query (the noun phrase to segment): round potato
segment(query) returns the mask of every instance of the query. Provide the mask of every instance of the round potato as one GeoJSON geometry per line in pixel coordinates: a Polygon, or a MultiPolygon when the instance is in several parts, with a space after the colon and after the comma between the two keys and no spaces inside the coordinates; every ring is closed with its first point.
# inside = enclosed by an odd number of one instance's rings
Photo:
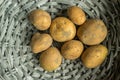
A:
{"type": "Polygon", "coordinates": [[[78,37],[84,44],[89,45],[96,45],[101,43],[105,38],[107,34],[107,29],[105,25],[102,20],[96,19],[90,19],[88,20],[82,25],[78,28],[77,35],[78,37]]]}
{"type": "Polygon", "coordinates": [[[70,40],[74,38],[76,33],[76,28],[74,24],[68,19],[64,17],[59,17],[55,19],[54,19],[51,24],[50,29],[50,33],[54,40],[59,41],[57,42],[62,42],[70,40]]]}
{"type": "Polygon", "coordinates": [[[41,56],[40,54],[40,59],[39,59],[41,67],[48,71],[52,71],[58,68],[60,65],[62,61],[62,57],[58,49],[54,47],[51,47],[46,50],[47,51],[42,52],[41,56]]]}
{"type": "Polygon", "coordinates": [[[71,40],[67,42],[62,46],[61,50],[61,54],[62,54],[64,58],[69,59],[71,60],[76,59],[80,56],[84,48],[83,44],[79,41],[77,40],[71,40]]]}
{"type": "Polygon", "coordinates": [[[36,9],[36,10],[31,11],[29,15],[29,21],[39,30],[45,30],[49,28],[51,23],[51,18],[49,14],[50,13],[48,13],[45,11],[40,9],[36,9]]]}
{"type": "Polygon", "coordinates": [[[45,50],[51,46],[53,41],[51,36],[48,34],[41,34],[37,32],[37,33],[34,34],[31,41],[31,48],[33,53],[37,53],[41,52],[45,50]]]}
{"type": "Polygon", "coordinates": [[[86,49],[83,53],[81,57],[81,59],[84,65],[88,68],[94,68],[98,66],[103,63],[103,62],[107,56],[108,52],[107,48],[105,46],[101,45],[94,45],[96,46],[92,46],[86,49]]]}
{"type": "Polygon", "coordinates": [[[71,20],[72,22],[78,25],[79,25],[83,24],[86,20],[86,17],[84,12],[80,7],[74,6],[72,6],[68,8],[67,12],[68,16],[71,20]]]}

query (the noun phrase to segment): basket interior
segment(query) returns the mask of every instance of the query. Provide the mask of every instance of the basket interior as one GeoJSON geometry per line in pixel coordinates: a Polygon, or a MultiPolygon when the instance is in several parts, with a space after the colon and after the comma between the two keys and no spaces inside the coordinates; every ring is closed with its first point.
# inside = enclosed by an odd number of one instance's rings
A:
{"type": "MultiPolygon", "coordinates": [[[[119,54],[120,50],[120,35],[119,37],[120,29],[120,17],[119,13],[120,11],[118,6],[114,2],[107,0],[1,0],[0,3],[0,55],[0,79],[3,80],[107,80],[105,79],[113,80],[113,77],[115,72],[119,74],[120,72],[116,70],[120,67],[120,65],[116,62],[119,62],[120,60],[118,56],[120,56],[119,54]],[[84,67],[80,59],[70,61],[70,60],[63,59],[61,66],[56,70],[52,72],[48,72],[41,68],[39,63],[38,61],[39,55],[36,55],[31,52],[30,44],[31,36],[37,31],[30,22],[29,22],[27,17],[29,12],[35,9],[41,9],[45,10],[49,12],[53,19],[58,16],[63,16],[67,17],[66,15],[66,11],[68,7],[74,5],[78,6],[82,8],[86,14],[88,19],[91,18],[98,18],[103,20],[106,25],[108,30],[108,34],[106,38],[102,44],[106,46],[107,46],[108,50],[109,50],[109,54],[106,59],[102,65],[96,68],[92,69],[88,69],[84,67]]],[[[51,46],[55,46],[60,49],[60,46],[64,43],[58,43],[54,41],[53,45],[51,46]]],[[[49,31],[40,31],[40,33],[49,33],[49,31]]],[[[114,80],[119,80],[120,78],[120,77],[115,77],[114,80]]]]}

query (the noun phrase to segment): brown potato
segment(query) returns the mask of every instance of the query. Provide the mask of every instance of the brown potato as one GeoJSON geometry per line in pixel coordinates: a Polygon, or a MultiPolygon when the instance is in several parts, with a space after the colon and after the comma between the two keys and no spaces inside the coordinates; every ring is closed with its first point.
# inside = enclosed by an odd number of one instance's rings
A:
{"type": "Polygon", "coordinates": [[[86,17],[84,12],[80,7],[74,6],[72,6],[68,8],[67,12],[68,16],[71,20],[72,22],[78,25],[79,25],[83,24],[86,20],[86,17]]]}
{"type": "Polygon", "coordinates": [[[51,26],[50,27],[50,33],[54,40],[59,41],[57,42],[62,42],[70,40],[74,38],[76,33],[76,28],[74,24],[68,19],[64,17],[57,17],[59,18],[55,18],[52,22],[51,26]]]}
{"type": "Polygon", "coordinates": [[[53,41],[50,35],[48,34],[43,33],[45,34],[41,34],[37,32],[37,33],[34,34],[31,41],[31,45],[32,51],[33,53],[37,53],[41,52],[45,50],[51,46],[53,41]]]}
{"type": "Polygon", "coordinates": [[[96,19],[90,19],[88,20],[82,25],[78,28],[77,35],[81,42],[82,41],[84,44],[89,45],[94,45],[99,44],[104,40],[107,35],[107,29],[105,25],[102,20],[96,19]]]}
{"type": "Polygon", "coordinates": [[[76,59],[80,56],[84,48],[83,44],[79,41],[77,40],[71,40],[67,42],[62,46],[61,50],[61,54],[62,54],[64,58],[69,59],[71,60],[76,59]]]}
{"type": "Polygon", "coordinates": [[[49,28],[51,23],[51,16],[49,15],[50,14],[45,11],[40,9],[36,9],[36,10],[31,11],[28,17],[29,17],[29,21],[39,30],[45,30],[49,28]]]}
{"type": "Polygon", "coordinates": [[[92,46],[86,49],[83,53],[81,57],[81,59],[84,65],[88,68],[94,68],[98,66],[103,63],[103,62],[107,56],[108,52],[107,48],[105,46],[101,45],[94,45],[96,46],[92,46]]]}
{"type": "Polygon", "coordinates": [[[60,65],[62,61],[62,57],[58,49],[54,47],[51,47],[46,50],[47,51],[42,52],[41,56],[40,54],[40,59],[39,59],[41,67],[48,71],[52,71],[58,68],[60,65]]]}

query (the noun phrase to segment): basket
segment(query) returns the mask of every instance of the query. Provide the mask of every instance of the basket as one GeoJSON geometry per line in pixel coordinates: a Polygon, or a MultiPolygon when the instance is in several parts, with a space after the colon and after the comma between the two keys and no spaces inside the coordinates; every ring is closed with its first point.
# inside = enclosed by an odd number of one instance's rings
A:
{"type": "MultiPolygon", "coordinates": [[[[120,80],[120,51],[120,1],[118,0],[0,0],[0,80],[120,80]],[[39,8],[48,11],[54,19],[57,16],[66,16],[66,9],[70,6],[74,5],[81,7],[85,12],[87,16],[87,18],[99,18],[103,20],[106,25],[108,29],[108,33],[107,37],[102,44],[106,45],[109,51],[109,53],[106,59],[102,65],[96,68],[92,69],[88,69],[84,67],[80,60],[80,59],[69,61],[71,60],[67,60],[63,59],[61,66],[56,70],[52,72],[48,72],[41,68],[39,63],[38,61],[39,55],[34,55],[31,51],[30,45],[29,47],[31,37],[33,33],[37,32],[37,31],[29,22],[27,16],[29,12],[37,8],[39,8]]],[[[59,44],[56,42],[54,42],[53,45],[59,48],[63,44],[59,44]]],[[[44,32],[48,33],[48,31],[44,31],[44,32]]]]}

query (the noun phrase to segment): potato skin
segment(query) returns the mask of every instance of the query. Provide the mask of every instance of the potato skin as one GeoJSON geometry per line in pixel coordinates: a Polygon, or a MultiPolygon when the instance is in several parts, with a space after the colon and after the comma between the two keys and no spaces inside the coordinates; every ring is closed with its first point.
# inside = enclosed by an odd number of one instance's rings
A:
{"type": "Polygon", "coordinates": [[[61,54],[62,54],[64,58],[69,59],[71,60],[76,59],[80,56],[83,51],[84,47],[82,43],[80,41],[76,40],[71,40],[63,44],[62,48],[61,49],[61,54]]]}
{"type": "Polygon", "coordinates": [[[88,20],[82,25],[78,28],[77,35],[81,42],[82,41],[84,44],[89,45],[95,45],[99,44],[104,40],[107,35],[107,29],[105,25],[102,20],[96,19],[90,19],[88,20]]]}
{"type": "Polygon", "coordinates": [[[41,34],[37,32],[37,33],[34,34],[31,41],[31,48],[33,53],[37,53],[41,52],[45,50],[51,46],[53,41],[51,36],[50,35],[45,33],[43,34],[41,34]]]}
{"type": "Polygon", "coordinates": [[[94,45],[96,46],[92,46],[86,49],[83,53],[81,57],[81,59],[84,65],[88,68],[94,68],[98,66],[103,63],[103,62],[107,56],[108,52],[107,48],[103,45],[94,45]]]}
{"type": "Polygon", "coordinates": [[[72,6],[68,8],[67,12],[68,16],[71,20],[72,22],[78,25],[82,25],[86,20],[86,17],[84,12],[80,7],[74,6],[72,6]]]}
{"type": "Polygon", "coordinates": [[[41,66],[41,67],[48,71],[52,71],[58,68],[60,65],[62,61],[62,57],[58,49],[54,47],[51,47],[46,50],[47,51],[42,52],[42,55],[41,53],[39,61],[41,66]]]}
{"type": "Polygon", "coordinates": [[[70,40],[74,38],[76,33],[76,28],[74,24],[68,19],[64,17],[57,17],[59,18],[55,18],[52,22],[50,28],[50,33],[54,40],[60,42],[64,42],[70,40]]]}
{"type": "Polygon", "coordinates": [[[48,12],[45,11],[40,9],[36,9],[36,10],[31,11],[28,16],[30,22],[39,30],[46,30],[50,27],[51,21],[51,17],[48,12]]]}

